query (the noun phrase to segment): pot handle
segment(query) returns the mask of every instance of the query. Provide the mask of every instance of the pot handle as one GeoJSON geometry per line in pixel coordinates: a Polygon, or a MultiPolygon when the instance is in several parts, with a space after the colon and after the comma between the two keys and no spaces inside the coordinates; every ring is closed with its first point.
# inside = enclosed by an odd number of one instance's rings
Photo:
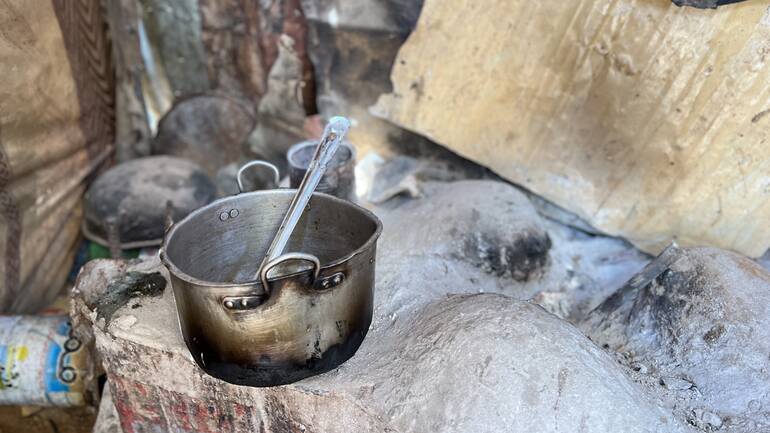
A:
{"type": "Polygon", "coordinates": [[[276,187],[280,182],[280,174],[278,168],[274,165],[268,162],[260,160],[255,160],[245,164],[238,170],[236,178],[240,194],[247,191],[244,191],[243,179],[242,177],[244,172],[248,169],[255,166],[260,166],[265,167],[271,170],[274,174],[274,183],[276,187]]]}
{"type": "Polygon", "coordinates": [[[260,272],[260,278],[264,290],[267,295],[270,296],[270,291],[267,277],[270,270],[277,265],[286,261],[293,260],[300,260],[309,262],[313,264],[313,283],[318,278],[320,271],[320,261],[316,256],[309,254],[295,252],[284,254],[266,263],[260,272]]]}

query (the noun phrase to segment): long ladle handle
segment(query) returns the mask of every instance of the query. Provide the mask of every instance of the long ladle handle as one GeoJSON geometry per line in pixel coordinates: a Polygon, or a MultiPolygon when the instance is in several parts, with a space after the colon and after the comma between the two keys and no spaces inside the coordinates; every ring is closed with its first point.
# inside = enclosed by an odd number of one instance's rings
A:
{"type": "Polygon", "coordinates": [[[259,277],[261,271],[265,264],[279,257],[283,252],[313,193],[318,185],[350,126],[349,119],[337,116],[330,119],[319,142],[313,158],[310,162],[307,171],[269,248],[255,276],[259,277]]]}

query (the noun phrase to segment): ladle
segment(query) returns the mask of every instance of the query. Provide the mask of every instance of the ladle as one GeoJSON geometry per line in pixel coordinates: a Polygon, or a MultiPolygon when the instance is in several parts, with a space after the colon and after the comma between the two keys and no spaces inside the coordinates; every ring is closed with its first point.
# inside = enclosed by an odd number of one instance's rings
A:
{"type": "Polygon", "coordinates": [[[335,116],[329,120],[304,177],[291,202],[287,212],[279,227],[273,240],[254,278],[259,278],[265,265],[279,257],[283,252],[312,195],[319,183],[350,126],[349,120],[343,117],[335,116]]]}

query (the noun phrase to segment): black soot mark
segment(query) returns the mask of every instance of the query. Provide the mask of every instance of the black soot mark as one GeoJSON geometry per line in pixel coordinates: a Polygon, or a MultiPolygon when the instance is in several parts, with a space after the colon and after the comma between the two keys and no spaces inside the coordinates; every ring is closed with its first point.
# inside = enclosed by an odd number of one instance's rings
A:
{"type": "Polygon", "coordinates": [[[477,234],[466,237],[463,246],[464,259],[469,260],[473,264],[488,273],[522,282],[528,281],[540,276],[548,262],[548,253],[552,245],[551,239],[546,232],[528,231],[511,243],[505,240],[485,234],[477,234]]]}
{"type": "Polygon", "coordinates": [[[133,299],[139,297],[158,297],[164,292],[166,285],[166,279],[158,272],[151,273],[129,272],[123,276],[110,284],[107,288],[104,294],[99,297],[93,305],[88,305],[92,309],[96,308],[97,314],[97,319],[103,318],[109,323],[114,313],[123,306],[127,304],[133,299]]]}

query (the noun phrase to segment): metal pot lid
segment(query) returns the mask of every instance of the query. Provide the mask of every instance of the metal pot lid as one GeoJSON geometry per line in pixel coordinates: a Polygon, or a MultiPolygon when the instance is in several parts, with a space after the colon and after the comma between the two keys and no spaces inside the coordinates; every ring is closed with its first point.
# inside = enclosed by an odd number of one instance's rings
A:
{"type": "Polygon", "coordinates": [[[83,232],[88,239],[108,247],[111,238],[117,241],[122,249],[161,245],[166,220],[169,216],[175,221],[181,220],[192,211],[213,201],[216,197],[216,186],[199,166],[185,159],[166,156],[153,156],[124,162],[103,173],[92,183],[85,195],[83,232]]]}

